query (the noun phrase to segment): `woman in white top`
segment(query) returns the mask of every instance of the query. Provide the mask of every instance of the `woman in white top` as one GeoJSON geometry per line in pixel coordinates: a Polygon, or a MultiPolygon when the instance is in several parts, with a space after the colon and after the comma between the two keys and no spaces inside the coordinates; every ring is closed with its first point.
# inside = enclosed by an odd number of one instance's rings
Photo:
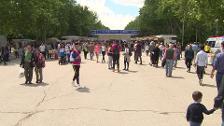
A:
{"type": "Polygon", "coordinates": [[[106,46],[103,44],[101,48],[102,54],[102,63],[103,63],[107,62],[105,60],[106,50],[106,46]]]}
{"type": "Polygon", "coordinates": [[[125,44],[124,57],[124,69],[122,70],[129,71],[129,66],[131,54],[131,50],[129,48],[127,44],[125,44]]]}

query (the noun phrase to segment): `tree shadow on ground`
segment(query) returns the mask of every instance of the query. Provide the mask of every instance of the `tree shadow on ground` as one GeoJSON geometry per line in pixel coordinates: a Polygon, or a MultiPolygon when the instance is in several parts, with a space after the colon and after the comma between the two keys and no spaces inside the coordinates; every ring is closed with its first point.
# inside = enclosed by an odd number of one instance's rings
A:
{"type": "Polygon", "coordinates": [[[84,88],[78,88],[75,90],[81,93],[90,93],[90,89],[86,87],[82,87],[84,88]]]}
{"type": "Polygon", "coordinates": [[[204,87],[216,88],[216,86],[214,85],[206,84],[202,84],[203,88],[204,87]]]}
{"type": "Polygon", "coordinates": [[[48,83],[44,83],[32,84],[28,84],[22,83],[24,84],[19,84],[26,87],[44,87],[50,85],[48,83]]]}

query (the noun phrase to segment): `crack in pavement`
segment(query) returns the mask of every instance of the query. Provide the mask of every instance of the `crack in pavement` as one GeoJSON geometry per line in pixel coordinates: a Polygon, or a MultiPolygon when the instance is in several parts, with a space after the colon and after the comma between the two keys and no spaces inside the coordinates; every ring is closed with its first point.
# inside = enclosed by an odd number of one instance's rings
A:
{"type": "Polygon", "coordinates": [[[30,114],[32,112],[18,112],[14,111],[10,112],[6,112],[0,111],[1,114],[30,114]]]}
{"type": "Polygon", "coordinates": [[[32,116],[41,112],[44,112],[42,111],[35,111],[37,112],[32,112],[29,114],[28,114],[17,122],[14,126],[21,126],[24,121],[32,117],[32,116]]]}
{"type": "Polygon", "coordinates": [[[100,111],[113,112],[119,113],[124,112],[152,112],[152,113],[165,115],[172,114],[183,114],[186,112],[165,112],[153,110],[148,109],[142,110],[137,110],[133,109],[133,110],[130,109],[118,110],[103,108],[94,108],[82,107],[78,107],[76,108],[69,108],[53,109],[48,109],[42,110],[42,112],[49,111],[61,111],[76,110],[83,110],[81,109],[86,110],[96,110],[100,111]]]}
{"type": "Polygon", "coordinates": [[[44,95],[40,102],[38,102],[38,103],[35,107],[37,108],[38,107],[44,102],[46,97],[47,97],[47,93],[46,93],[45,89],[43,89],[44,91],[44,95]]]}
{"type": "MultiPolygon", "coordinates": [[[[61,111],[78,110],[93,110],[97,111],[114,112],[118,113],[127,112],[149,112],[160,115],[164,115],[177,114],[185,114],[185,112],[166,112],[154,110],[148,109],[136,110],[138,109],[130,109],[118,110],[103,108],[96,108],[82,107],[79,107],[75,108],[63,108],[59,109],[61,108],[55,109],[46,109],[33,112],[22,112],[21,113],[26,114],[27,114],[27,115],[18,121],[14,126],[21,126],[23,122],[37,114],[46,112],[47,111],[61,111]]],[[[20,113],[20,112],[7,112],[10,113],[20,113]]],[[[220,113],[215,113],[218,114],[220,113]]]]}
{"type": "MultiPolygon", "coordinates": [[[[44,111],[36,111],[32,112],[23,113],[27,115],[26,116],[19,120],[17,122],[14,126],[21,126],[22,123],[33,116],[34,115],[38,113],[42,112],[44,111]]],[[[35,110],[44,102],[46,97],[47,97],[47,94],[44,88],[43,91],[44,95],[43,97],[40,101],[40,103],[39,101],[35,107],[35,110]]]]}

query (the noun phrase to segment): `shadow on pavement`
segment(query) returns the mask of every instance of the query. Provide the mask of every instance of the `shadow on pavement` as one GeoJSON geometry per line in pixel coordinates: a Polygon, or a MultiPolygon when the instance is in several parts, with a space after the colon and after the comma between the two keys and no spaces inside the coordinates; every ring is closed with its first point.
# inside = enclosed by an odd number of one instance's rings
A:
{"type": "Polygon", "coordinates": [[[120,74],[128,74],[128,72],[124,72],[123,71],[119,72],[116,73],[120,74]]]}
{"type": "Polygon", "coordinates": [[[128,72],[133,73],[137,73],[139,71],[133,71],[129,70],[128,72]]]}
{"type": "Polygon", "coordinates": [[[216,88],[216,86],[215,85],[203,84],[201,85],[204,87],[216,88]]]}
{"type": "Polygon", "coordinates": [[[78,88],[75,90],[81,93],[90,93],[90,89],[86,87],[82,88],[78,88]]]}
{"type": "Polygon", "coordinates": [[[44,87],[50,85],[48,83],[44,83],[34,84],[28,84],[22,83],[24,84],[19,84],[26,87],[44,87]]]}
{"type": "Polygon", "coordinates": [[[174,76],[173,76],[169,78],[178,79],[186,79],[184,77],[174,76]]]}
{"type": "Polygon", "coordinates": [[[176,67],[174,68],[181,69],[187,69],[184,67],[176,67]]]}

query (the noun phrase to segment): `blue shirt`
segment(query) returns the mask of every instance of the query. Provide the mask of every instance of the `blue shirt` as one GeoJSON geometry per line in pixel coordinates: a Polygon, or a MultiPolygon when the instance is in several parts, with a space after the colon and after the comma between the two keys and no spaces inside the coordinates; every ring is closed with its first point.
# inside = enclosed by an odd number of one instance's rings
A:
{"type": "Polygon", "coordinates": [[[214,61],[213,68],[218,71],[216,72],[219,74],[224,74],[224,52],[218,54],[217,55],[214,61]]]}

